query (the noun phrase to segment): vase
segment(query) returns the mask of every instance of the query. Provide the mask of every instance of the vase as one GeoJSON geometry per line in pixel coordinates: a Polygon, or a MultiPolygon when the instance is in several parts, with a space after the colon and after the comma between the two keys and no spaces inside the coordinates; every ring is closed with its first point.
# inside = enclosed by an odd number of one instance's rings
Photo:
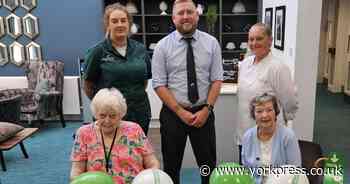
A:
{"type": "Polygon", "coordinates": [[[240,1],[242,0],[238,0],[234,5],[232,11],[234,13],[244,13],[246,12],[245,5],[240,1]]]}
{"type": "Polygon", "coordinates": [[[162,1],[159,5],[160,10],[162,11],[161,14],[162,15],[167,15],[166,11],[168,8],[168,6],[165,1],[162,1]]]}
{"type": "Polygon", "coordinates": [[[131,1],[128,1],[126,5],[126,7],[127,11],[131,14],[137,14],[138,12],[136,5],[131,1]]]}

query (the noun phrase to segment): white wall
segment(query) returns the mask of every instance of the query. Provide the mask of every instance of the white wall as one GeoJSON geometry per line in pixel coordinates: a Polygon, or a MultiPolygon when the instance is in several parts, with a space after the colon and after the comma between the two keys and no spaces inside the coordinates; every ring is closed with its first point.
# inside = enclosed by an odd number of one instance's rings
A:
{"type": "Polygon", "coordinates": [[[148,82],[148,85],[146,90],[148,94],[151,106],[152,119],[159,119],[159,116],[162,105],[162,103],[160,99],[157,95],[153,88],[152,87],[152,82],[151,78],[148,82]]]}
{"type": "Polygon", "coordinates": [[[283,58],[286,63],[290,68],[292,72],[293,77],[294,76],[295,60],[295,50],[297,22],[297,11],[298,1],[296,0],[264,0],[263,3],[263,11],[262,15],[264,16],[265,10],[265,8],[273,8],[273,26],[272,31],[274,36],[275,14],[275,7],[285,5],[286,7],[286,15],[285,34],[284,51],[283,51],[276,49],[272,49],[272,52],[277,56],[283,58]]]}
{"type": "Polygon", "coordinates": [[[313,136],[314,113],[317,71],[318,62],[319,46],[320,24],[321,16],[322,0],[315,0],[311,1],[303,0],[263,0],[263,8],[280,6],[281,5],[286,5],[285,45],[284,52],[273,48],[273,53],[282,58],[292,70],[293,75],[298,88],[299,109],[293,127],[299,139],[312,140],[313,136]]]}
{"type": "Polygon", "coordinates": [[[299,89],[299,98],[300,108],[297,114],[296,123],[296,134],[304,139],[312,140],[313,136],[315,101],[317,77],[320,32],[322,0],[307,1],[303,0],[299,0],[298,9],[298,19],[295,62],[295,79],[299,89]]]}

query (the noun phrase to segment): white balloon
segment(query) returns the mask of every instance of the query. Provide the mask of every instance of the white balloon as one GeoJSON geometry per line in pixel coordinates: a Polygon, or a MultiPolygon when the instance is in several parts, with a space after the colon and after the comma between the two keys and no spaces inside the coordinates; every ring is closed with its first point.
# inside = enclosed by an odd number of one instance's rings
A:
{"type": "Polygon", "coordinates": [[[163,171],[158,169],[146,169],[139,173],[134,179],[132,183],[133,184],[174,184],[170,177],[163,171]]]}
{"type": "Polygon", "coordinates": [[[302,173],[298,172],[301,171],[301,168],[297,168],[296,166],[290,165],[285,165],[278,168],[276,168],[272,170],[272,173],[274,174],[270,174],[267,178],[266,183],[269,184],[309,184],[309,181],[306,175],[302,173]],[[278,169],[278,173],[277,171],[278,169]]]}

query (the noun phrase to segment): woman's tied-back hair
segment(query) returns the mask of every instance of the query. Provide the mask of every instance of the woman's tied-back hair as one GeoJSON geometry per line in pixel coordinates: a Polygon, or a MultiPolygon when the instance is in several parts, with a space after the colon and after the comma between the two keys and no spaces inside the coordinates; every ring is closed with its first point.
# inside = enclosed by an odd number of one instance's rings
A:
{"type": "Polygon", "coordinates": [[[93,116],[96,117],[97,113],[102,111],[103,112],[108,112],[112,111],[117,113],[121,119],[122,118],[124,117],[127,111],[127,107],[125,98],[123,96],[120,91],[115,88],[104,88],[100,90],[99,90],[92,100],[91,105],[90,105],[93,116]]]}
{"type": "Polygon", "coordinates": [[[280,112],[280,111],[277,100],[277,98],[273,95],[266,93],[261,94],[263,95],[259,95],[253,98],[251,101],[249,106],[250,110],[250,115],[255,121],[255,107],[259,105],[263,104],[267,102],[272,102],[276,117],[276,119],[280,112]]]}
{"type": "Polygon", "coordinates": [[[119,3],[109,4],[105,9],[104,16],[103,22],[104,20],[104,29],[106,33],[107,34],[108,34],[107,31],[108,31],[107,29],[109,25],[109,21],[110,15],[114,10],[119,10],[123,12],[127,15],[129,25],[129,29],[133,23],[133,19],[129,12],[127,11],[126,7],[122,5],[119,3]]]}

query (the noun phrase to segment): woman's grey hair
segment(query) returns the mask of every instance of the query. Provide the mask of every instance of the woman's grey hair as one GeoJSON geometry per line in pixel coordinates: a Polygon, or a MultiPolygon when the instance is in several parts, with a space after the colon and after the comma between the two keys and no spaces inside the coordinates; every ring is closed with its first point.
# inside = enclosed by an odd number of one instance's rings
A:
{"type": "Polygon", "coordinates": [[[97,113],[101,111],[109,112],[110,111],[116,112],[119,115],[120,119],[124,117],[127,111],[127,108],[126,101],[121,92],[115,88],[104,88],[99,90],[93,98],[90,106],[93,116],[96,117],[97,113]]]}
{"type": "Polygon", "coordinates": [[[108,34],[108,30],[107,29],[109,25],[109,20],[111,13],[115,10],[119,10],[125,13],[127,16],[129,24],[129,28],[131,28],[131,26],[133,23],[133,18],[127,10],[125,6],[124,6],[119,3],[113,3],[115,4],[111,4],[106,7],[104,13],[104,20],[103,18],[104,24],[104,29],[106,33],[106,35],[108,34]]]}
{"type": "Polygon", "coordinates": [[[262,29],[263,29],[263,31],[268,37],[272,37],[272,32],[270,27],[266,24],[260,22],[255,24],[251,27],[258,27],[262,29]]]}
{"type": "Polygon", "coordinates": [[[267,102],[272,102],[276,117],[276,119],[280,112],[280,111],[277,100],[277,98],[273,95],[266,93],[261,94],[263,95],[259,95],[253,98],[251,101],[249,106],[250,110],[250,115],[255,121],[255,107],[259,105],[263,104],[267,102]]]}

